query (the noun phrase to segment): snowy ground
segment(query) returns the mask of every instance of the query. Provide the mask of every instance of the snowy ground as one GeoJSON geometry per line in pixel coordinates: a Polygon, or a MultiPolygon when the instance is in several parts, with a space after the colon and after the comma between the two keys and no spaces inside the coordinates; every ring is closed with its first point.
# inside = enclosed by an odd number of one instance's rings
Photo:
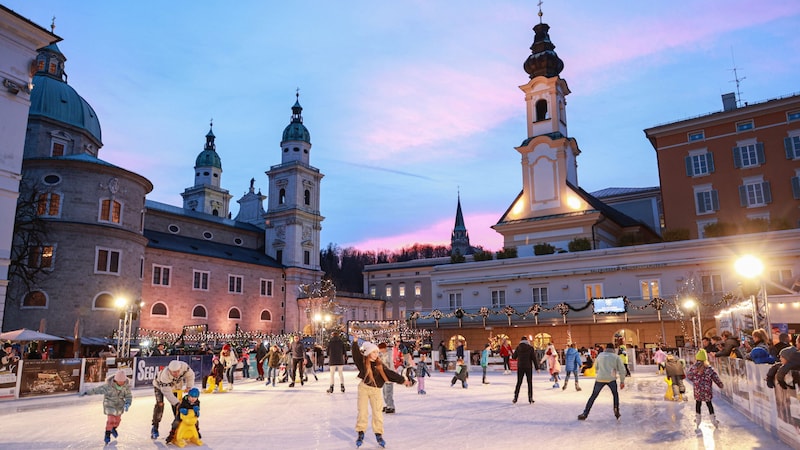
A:
{"type": "MultiPolygon", "coordinates": [[[[621,393],[621,420],[614,420],[609,390],[603,390],[586,422],[576,420],[592,390],[593,378],[581,379],[582,391],[554,389],[544,373],[534,375],[534,405],[526,403],[524,383],[519,403],[511,404],[516,374],[490,373],[488,386],[480,383],[480,368],[472,367],[469,388],[450,387],[450,374],[435,373],[426,380],[427,396],[418,395],[415,387],[394,386],[397,413],[384,416],[387,449],[516,449],[538,447],[602,450],[645,449],[790,449],[715,395],[714,403],[721,426],[715,430],[704,413],[706,422],[701,425],[702,434],[695,434],[694,423],[694,401],[675,403],[662,400],[666,385],[649,367],[640,367],[621,393]]],[[[354,369],[345,372],[347,393],[338,391],[327,395],[328,375],[319,373],[320,381],[312,380],[302,387],[289,388],[285,382],[273,388],[252,380],[237,381],[233,392],[201,395],[202,407],[200,425],[205,449],[354,449],[357,385],[354,369]]],[[[101,448],[105,421],[101,396],[78,397],[72,395],[53,398],[28,399],[0,402],[0,420],[3,430],[0,445],[1,449],[30,449],[101,448]]],[[[137,389],[129,413],[124,413],[118,439],[107,446],[122,449],[167,447],[163,438],[168,430],[172,414],[166,411],[160,428],[163,437],[156,441],[148,439],[154,399],[151,389],[137,389]]],[[[362,449],[380,449],[369,429],[362,449]]]]}

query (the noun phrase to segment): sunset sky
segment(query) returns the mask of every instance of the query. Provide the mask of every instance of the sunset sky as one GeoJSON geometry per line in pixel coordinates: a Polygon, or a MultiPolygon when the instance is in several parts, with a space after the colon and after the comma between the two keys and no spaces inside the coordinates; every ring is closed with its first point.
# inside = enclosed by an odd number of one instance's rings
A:
{"type": "MultiPolygon", "coordinates": [[[[5,0],[2,4],[47,29],[54,19],[70,85],[93,106],[101,122],[104,144],[99,158],[147,177],[156,186],[148,199],[181,206],[180,192],[194,183],[194,160],[203,147],[211,118],[223,167],[222,184],[237,200],[248,190],[250,178],[266,195],[268,167],[281,163],[280,141],[299,87],[304,120],[312,138],[311,164],[326,174],[321,186],[322,242],[365,250],[394,249],[415,243],[449,244],[459,191],[471,243],[497,251],[502,245],[501,236],[491,229],[521,189],[520,156],[514,149],[526,138],[524,96],[518,87],[529,80],[521,65],[530,53],[538,11],[535,1],[434,0],[317,2],[234,1],[125,1],[5,0]]],[[[734,67],[740,80],[741,101],[753,103],[800,92],[800,1],[788,0],[761,2],[734,0],[651,2],[550,1],[543,2],[544,21],[550,25],[550,37],[566,67],[561,74],[572,92],[566,99],[569,133],[579,144],[578,182],[588,192],[610,187],[643,187],[659,185],[655,153],[641,130],[652,126],[721,110],[721,94],[736,91],[734,67]]]]}

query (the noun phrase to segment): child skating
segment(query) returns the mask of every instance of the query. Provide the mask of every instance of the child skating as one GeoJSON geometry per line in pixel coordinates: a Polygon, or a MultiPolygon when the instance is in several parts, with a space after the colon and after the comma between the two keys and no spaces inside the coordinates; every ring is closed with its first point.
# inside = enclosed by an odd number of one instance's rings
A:
{"type": "Polygon", "coordinates": [[[703,402],[705,402],[713,425],[718,428],[719,423],[716,419],[712,403],[713,393],[712,382],[716,384],[719,388],[723,388],[723,383],[714,369],[708,363],[706,350],[700,349],[696,355],[696,362],[688,371],[687,378],[694,384],[694,395],[696,403],[695,407],[696,413],[695,423],[698,431],[701,421],[701,407],[703,402]]]}
{"type": "MultiPolygon", "coordinates": [[[[167,444],[175,443],[176,432],[182,421],[182,417],[187,415],[189,410],[192,410],[196,418],[200,418],[200,404],[199,397],[200,393],[197,388],[191,388],[188,392],[177,406],[177,411],[178,413],[172,423],[171,430],[166,440],[167,444]]],[[[199,421],[195,424],[198,434],[198,438],[200,437],[199,428],[199,421]]]]}
{"type": "Polygon", "coordinates": [[[118,435],[117,428],[121,422],[121,415],[128,410],[132,400],[132,396],[129,381],[123,370],[118,370],[113,377],[109,377],[103,385],[84,392],[80,395],[104,394],[103,407],[104,412],[107,416],[107,420],[105,428],[104,443],[109,444],[112,436],[117,439],[118,435]]]}
{"type": "Polygon", "coordinates": [[[370,407],[372,411],[372,426],[378,444],[385,448],[386,443],[383,438],[382,391],[383,385],[389,382],[411,386],[412,382],[401,375],[385,366],[379,357],[379,347],[370,342],[359,342],[352,345],[353,360],[358,370],[358,377],[361,381],[358,386],[357,417],[355,429],[357,433],[356,447],[363,445],[364,435],[367,428],[370,407]]]}
{"type": "Polygon", "coordinates": [[[417,364],[417,378],[418,394],[422,395],[426,395],[425,386],[425,377],[429,377],[431,376],[427,366],[426,360],[427,356],[424,354],[420,354],[420,360],[417,364]]]}
{"type": "Polygon", "coordinates": [[[467,389],[468,387],[467,381],[469,374],[467,365],[464,364],[464,359],[459,357],[456,364],[455,373],[451,381],[451,387],[455,385],[456,381],[460,380],[461,382],[462,388],[467,389]]]}
{"type": "Polygon", "coordinates": [[[545,354],[540,363],[541,364],[546,362],[549,372],[551,376],[551,381],[555,381],[554,382],[553,388],[559,388],[560,372],[561,368],[557,351],[554,345],[551,342],[547,347],[545,354]]]}

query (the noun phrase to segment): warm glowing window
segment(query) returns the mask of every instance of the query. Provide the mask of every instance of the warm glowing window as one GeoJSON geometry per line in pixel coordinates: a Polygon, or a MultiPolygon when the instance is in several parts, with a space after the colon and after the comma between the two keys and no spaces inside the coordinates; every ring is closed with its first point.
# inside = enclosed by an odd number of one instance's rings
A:
{"type": "Polygon", "coordinates": [[[656,298],[660,296],[659,280],[655,279],[649,280],[640,280],[640,289],[641,295],[643,300],[650,300],[656,298]]]}
{"type": "Polygon", "coordinates": [[[100,216],[99,220],[102,222],[120,223],[121,215],[121,203],[117,201],[109,199],[105,199],[101,201],[100,216]]]}
{"type": "Polygon", "coordinates": [[[56,193],[43,193],[38,195],[37,204],[37,215],[42,216],[58,216],[60,211],[60,195],[56,193]]]}

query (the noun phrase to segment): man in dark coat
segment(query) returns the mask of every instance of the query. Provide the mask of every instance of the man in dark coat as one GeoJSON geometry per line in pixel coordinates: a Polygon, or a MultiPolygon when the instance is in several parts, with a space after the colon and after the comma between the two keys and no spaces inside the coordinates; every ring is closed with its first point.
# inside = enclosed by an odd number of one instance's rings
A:
{"type": "Polygon", "coordinates": [[[343,373],[343,367],[346,361],[346,353],[344,344],[338,332],[333,332],[332,336],[328,343],[327,350],[330,374],[330,386],[327,392],[333,394],[335,373],[338,371],[341,389],[342,394],[345,392],[343,373]]]}
{"type": "Polygon", "coordinates": [[[731,353],[735,353],[736,357],[740,359],[744,357],[739,349],[740,343],[738,339],[734,337],[730,331],[726,330],[722,333],[723,344],[721,350],[715,353],[715,357],[727,357],[731,356],[731,353]]]}
{"type": "Polygon", "coordinates": [[[301,386],[304,384],[304,373],[305,351],[304,343],[300,339],[300,335],[295,335],[293,341],[290,345],[290,351],[292,358],[291,377],[289,387],[294,387],[296,378],[297,369],[299,368],[301,386]]]}
{"type": "Polygon", "coordinates": [[[264,366],[265,361],[268,351],[264,342],[262,341],[256,350],[256,367],[258,374],[257,381],[264,381],[264,366]]]}
{"type": "Polygon", "coordinates": [[[514,394],[513,403],[517,402],[520,389],[522,383],[523,377],[527,377],[528,395],[529,403],[534,403],[532,385],[532,371],[537,362],[535,356],[533,347],[529,344],[526,336],[522,336],[520,343],[512,354],[512,359],[517,359],[517,382],[514,394]]]}

